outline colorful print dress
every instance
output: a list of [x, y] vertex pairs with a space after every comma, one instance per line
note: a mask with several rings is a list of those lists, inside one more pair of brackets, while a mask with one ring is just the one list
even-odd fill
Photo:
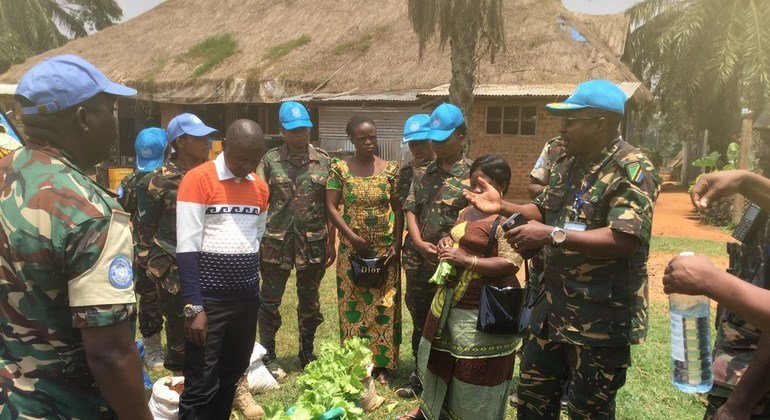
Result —
[[[387, 268], [386, 279], [380, 288], [360, 288], [352, 282], [349, 255], [355, 252], [348, 239], [341, 234], [337, 263], [338, 304], [341, 342], [356, 336], [370, 339], [375, 367], [393, 369], [397, 366], [402, 333], [400, 265], [397, 258], [392, 259]], [[379, 257], [385, 255], [393, 243], [393, 231], [395, 223], [395, 214], [390, 204], [392, 195], [397, 193], [398, 162], [389, 162], [381, 173], [367, 177], [359, 177], [352, 174], [346, 162], [339, 159], [333, 159], [326, 189], [341, 191], [342, 218], [356, 234], [366, 239], [374, 251], [373, 255], [364, 257]]]
[[[483, 284], [487, 283], [500, 287], [520, 287], [514, 270], [501, 278], [490, 279], [483, 277], [478, 272], [458, 268], [456, 274], [447, 279], [446, 284], [439, 286], [427, 317], [419, 347], [417, 364], [418, 374], [424, 387], [420, 400], [421, 411], [428, 420], [443, 418], [452, 419], [495, 420], [504, 418], [515, 361], [515, 352], [522, 340], [516, 336], [492, 334], [476, 330], [480, 298]], [[519, 268], [523, 263], [522, 257], [504, 240], [502, 227], [498, 226], [496, 232], [491, 232], [492, 224], [498, 216], [492, 215], [478, 220], [468, 221], [466, 217], [469, 207], [461, 212], [450, 234], [457, 247], [469, 255], [484, 257], [490, 236], [494, 235], [494, 245], [491, 256], [501, 257]]]

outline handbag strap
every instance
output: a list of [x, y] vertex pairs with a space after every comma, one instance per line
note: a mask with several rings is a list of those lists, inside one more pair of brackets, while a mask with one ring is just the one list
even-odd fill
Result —
[[489, 258], [491, 255], [494, 246], [496, 242], [496, 232], [498, 228], [502, 216], [498, 215], [498, 217], [492, 222], [491, 229], [486, 249], [484, 254], [484, 258]]

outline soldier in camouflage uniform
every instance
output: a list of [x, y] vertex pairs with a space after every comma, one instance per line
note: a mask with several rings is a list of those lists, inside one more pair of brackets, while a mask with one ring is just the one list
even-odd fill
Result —
[[176, 117], [169, 122], [167, 134], [170, 143], [174, 150], [159, 169], [154, 170], [148, 181], [146, 198], [143, 193], [138, 195], [139, 220], [138, 229], [149, 233], [153, 239], [149, 253], [147, 275], [157, 286], [160, 309], [166, 320], [166, 353], [163, 367], [174, 372], [181, 372], [184, 360], [184, 324], [183, 307], [175, 257], [177, 240], [176, 233], [176, 203], [177, 191], [182, 178], [189, 170], [207, 161], [210, 148], [210, 137], [216, 130], [206, 126], [197, 116], [187, 113]]
[[128, 218], [108, 191], [91, 181], [83, 171], [105, 157], [117, 133], [117, 125], [113, 113], [117, 95], [134, 95], [136, 91], [111, 82], [91, 64], [75, 56], [58, 56], [35, 65], [20, 80], [16, 95], [23, 108], [26, 131], [29, 136], [27, 144], [0, 161], [0, 280], [0, 418], [111, 418], [152, 419], [144, 398], [140, 361], [129, 320], [135, 312], [132, 266], [132, 241]]
[[[434, 112], [429, 123], [431, 129], [427, 138], [432, 144], [437, 158], [426, 167], [424, 175], [417, 174], [413, 177], [411, 189], [404, 205], [409, 233], [404, 246], [404, 257], [403, 262], [406, 275], [406, 288], [405, 301], [412, 317], [413, 329], [411, 344], [413, 356], [417, 358], [418, 346], [429, 308], [436, 291], [436, 285], [428, 282], [434, 273], [438, 264], [437, 247], [439, 240], [448, 235], [455, 223], [460, 210], [467, 206], [468, 202], [463, 196], [463, 190], [470, 188], [469, 171], [472, 161], [463, 155], [462, 148], [467, 129], [460, 109], [450, 104], [441, 104]], [[398, 395], [407, 396], [420, 393], [422, 388], [417, 378], [415, 374], [403, 392]]]
[[313, 352], [315, 332], [324, 319], [320, 309], [319, 287], [325, 271], [335, 260], [334, 239], [335, 229], [327, 219], [324, 205], [326, 186], [329, 170], [330, 158], [326, 152], [310, 144], [310, 129], [312, 125], [306, 109], [298, 102], [286, 102], [281, 105], [279, 116], [286, 144], [265, 154], [256, 173], [268, 183], [270, 192], [267, 228], [261, 246], [261, 304], [258, 318], [260, 342], [268, 351], [263, 361], [274, 376], [281, 379], [285, 374], [276, 361], [275, 336], [281, 325], [279, 308], [292, 268], [296, 268], [298, 304], [297, 310], [299, 329], [299, 362], [302, 368], [316, 358]]
[[430, 130], [429, 124], [430, 120], [430, 115], [426, 114], [417, 114], [407, 119], [405, 124], [404, 133], [402, 144], [406, 144], [409, 149], [413, 159], [404, 165], [399, 171], [397, 187], [399, 200], [403, 208], [409, 193], [413, 178], [421, 178], [425, 171], [429, 163], [435, 160], [435, 153], [433, 150], [431, 142], [427, 140], [427, 135]]
[[[568, 413], [571, 418], [615, 418], [615, 393], [623, 386], [630, 361], [630, 345], [643, 342], [647, 329], [647, 265], [653, 206], [659, 192], [659, 182], [653, 166], [638, 150], [618, 137], [618, 128], [622, 119], [626, 97], [622, 90], [610, 82], [598, 80], [584, 83], [566, 102], [547, 105], [550, 112], [564, 117], [561, 130], [566, 155], [557, 160], [548, 187], [529, 205], [501, 204], [500, 197], [488, 188], [481, 194], [465, 193], [472, 202], [486, 212], [521, 213], [531, 221], [506, 233], [509, 243], [521, 250], [544, 248], [544, 294], [534, 302], [530, 336], [524, 347], [518, 391], [518, 418], [523, 419], [558, 419], [563, 385], [568, 381]], [[487, 206], [491, 201], [499, 204]]]
[[[770, 378], [767, 374], [770, 369], [770, 335], [762, 332], [729, 310], [723, 309], [717, 321], [717, 333], [713, 361], [714, 385], [708, 395], [708, 404], [704, 418], [770, 418]], [[767, 218], [767, 214], [763, 212], [763, 225], [742, 244], [728, 244], [731, 263], [730, 271], [733, 275], [764, 289], [770, 288], [770, 222]], [[754, 127], [760, 133], [762, 141], [757, 154], [758, 166], [766, 177], [770, 172], [770, 110], [766, 110], [757, 120]]]

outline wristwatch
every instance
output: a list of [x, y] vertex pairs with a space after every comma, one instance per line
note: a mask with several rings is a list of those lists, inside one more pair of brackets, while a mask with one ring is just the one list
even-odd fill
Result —
[[554, 227], [554, 228], [550, 235], [551, 237], [553, 246], [559, 247], [561, 244], [565, 242], [567, 238], [567, 234], [565, 230], [561, 228], [557, 227]]
[[198, 305], [186, 304], [183, 309], [183, 313], [186, 318], [191, 318], [203, 311], [203, 307], [202, 305]]

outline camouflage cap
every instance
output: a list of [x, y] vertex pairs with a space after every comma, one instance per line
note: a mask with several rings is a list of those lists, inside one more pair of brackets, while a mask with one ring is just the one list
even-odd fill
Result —
[[761, 129], [766, 130], [770, 130], [770, 108], [766, 108], [757, 118], [754, 123], [753, 128], [758, 130]]

